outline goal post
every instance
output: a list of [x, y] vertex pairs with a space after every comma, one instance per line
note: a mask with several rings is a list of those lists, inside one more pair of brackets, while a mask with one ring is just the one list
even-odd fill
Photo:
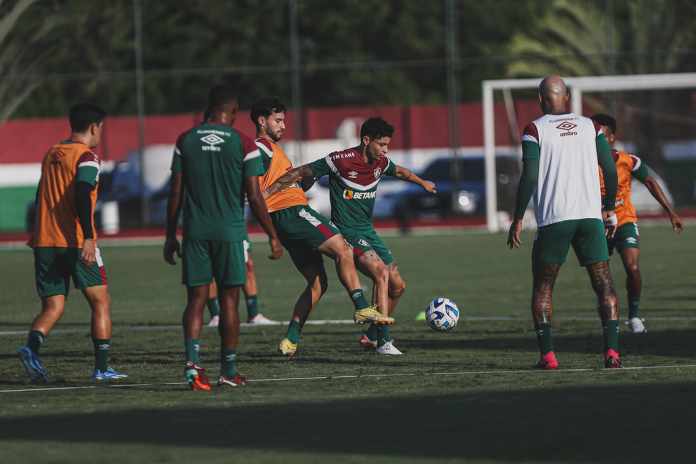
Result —
[[[482, 96], [483, 118], [485, 173], [486, 209], [486, 221], [489, 232], [498, 232], [501, 228], [498, 210], [496, 161], [495, 106], [495, 90], [508, 91], [518, 89], [536, 89], [543, 78], [487, 80], [482, 82]], [[582, 114], [583, 104], [583, 94], [591, 92], [613, 92], [651, 90], [681, 89], [696, 88], [696, 73], [675, 73], [673, 74], [652, 74], [630, 75], [575, 77], [563, 78], [571, 93], [571, 111], [577, 114]]]

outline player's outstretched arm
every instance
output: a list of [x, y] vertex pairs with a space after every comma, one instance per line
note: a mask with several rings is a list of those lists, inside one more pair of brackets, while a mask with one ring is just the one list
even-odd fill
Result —
[[409, 170], [401, 166], [396, 165], [395, 172], [395, 176], [400, 179], [417, 184], [418, 185], [428, 192], [433, 194], [437, 193], [437, 188], [434, 182], [428, 181], [421, 178]]
[[683, 224], [681, 219], [675, 211], [657, 181], [653, 176], [648, 175], [643, 182], [654, 198], [658, 201], [670, 218], [673, 229], [676, 233], [680, 233], [683, 229]]
[[179, 216], [184, 192], [183, 185], [183, 176], [181, 172], [176, 172], [172, 174], [170, 181], [170, 189], [167, 206], [166, 240], [164, 246], [163, 255], [166, 262], [175, 266], [176, 262], [174, 256], [175, 252], [181, 258], [181, 249], [176, 235]]
[[265, 202], [260, 190], [258, 177], [254, 176], [247, 176], [245, 179], [246, 192], [248, 201], [253, 214], [268, 236], [271, 249], [271, 254], [268, 258], [275, 259], [279, 259], [283, 255], [282, 247], [278, 238], [277, 233], [273, 225]]
[[278, 179], [270, 186], [268, 188], [264, 194], [266, 198], [295, 184], [307, 177], [313, 177], [313, 173], [311, 167], [308, 165], [304, 165], [290, 170], [284, 175]]

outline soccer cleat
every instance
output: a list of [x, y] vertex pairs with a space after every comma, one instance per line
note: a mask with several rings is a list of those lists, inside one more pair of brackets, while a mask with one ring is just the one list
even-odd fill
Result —
[[426, 312], [424, 311], [422, 311], [418, 313], [415, 319], [417, 321], [425, 321], [426, 319]]
[[382, 313], [377, 310], [375, 306], [369, 306], [369, 307], [355, 311], [353, 318], [354, 322], [357, 324], [373, 323], [377, 325], [391, 325], [396, 321], [392, 318], [387, 316], [383, 316]]
[[373, 349], [377, 348], [377, 344], [378, 344], [376, 340], [371, 340], [367, 335], [363, 334], [360, 338], [359, 343], [362, 348], [369, 349]]
[[612, 349], [608, 349], [605, 354], [605, 368], [621, 368], [622, 364], [619, 353]]
[[43, 366], [40, 359], [37, 354], [32, 351], [28, 346], [22, 346], [17, 352], [21, 362], [27, 374], [32, 382], [40, 382], [44, 383], [48, 381], [47, 372]]
[[631, 333], [638, 334], [647, 333], [647, 329], [645, 327], [643, 319], [636, 317], [632, 317], [624, 323], [628, 326], [628, 328]]
[[291, 341], [287, 338], [283, 338], [279, 344], [278, 349], [280, 353], [284, 355], [289, 357], [293, 357], [296, 353], [298, 348], [298, 344]]
[[92, 375], [92, 381], [105, 381], [118, 380], [123, 379], [128, 377], [128, 375], [124, 373], [119, 372], [110, 367], [103, 371], [95, 369]]
[[188, 383], [192, 391], [210, 391], [211, 387], [209, 380], [206, 374], [204, 369], [196, 364], [191, 362], [187, 362], [185, 366], [185, 376]]
[[219, 325], [219, 317], [218, 315], [214, 315], [210, 320], [208, 324], [208, 327], [218, 327]]
[[257, 325], [277, 325], [276, 321], [274, 321], [266, 317], [261, 313], [258, 313], [257, 315], [253, 317], [248, 319], [247, 322], [248, 324]]
[[219, 377], [217, 383], [218, 387], [222, 387], [227, 386], [234, 387], [243, 386], [247, 385], [247, 380], [246, 376], [244, 376], [237, 374], [232, 377], [222, 376]]
[[544, 355], [542, 355], [539, 361], [536, 365], [536, 368], [540, 369], [549, 370], [554, 370], [559, 367], [559, 363], [554, 352], [550, 351]]
[[377, 348], [376, 351], [378, 354], [387, 355], [401, 355], [403, 354], [399, 349], [394, 346], [391, 340], [385, 343]]

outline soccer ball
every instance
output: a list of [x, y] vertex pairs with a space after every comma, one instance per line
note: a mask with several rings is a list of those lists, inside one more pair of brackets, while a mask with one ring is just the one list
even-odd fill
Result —
[[426, 320], [428, 324], [433, 330], [440, 331], [448, 331], [454, 328], [458, 323], [460, 312], [456, 304], [452, 301], [443, 297], [438, 297], [430, 303], [426, 311]]

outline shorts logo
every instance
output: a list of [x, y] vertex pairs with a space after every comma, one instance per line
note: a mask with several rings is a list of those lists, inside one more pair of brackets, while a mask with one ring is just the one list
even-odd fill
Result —
[[351, 200], [356, 199], [354, 200], [375, 199], [376, 197], [376, 190], [371, 192], [355, 192], [348, 189], [344, 189], [343, 194], [343, 198], [347, 200]]
[[359, 239], [358, 242], [358, 244], [364, 247], [369, 247], [369, 243], [365, 240], [363, 239]]
[[572, 130], [578, 127], [577, 124], [572, 123], [568, 121], [565, 121], [556, 126], [557, 130], [558, 129], [565, 132], [560, 134], [560, 136], [571, 136], [578, 135], [578, 133]]
[[221, 148], [216, 146], [225, 142], [222, 138], [217, 135], [213, 134], [209, 134], [199, 139], [206, 144], [208, 144], [201, 147], [203, 151], [221, 151]]

